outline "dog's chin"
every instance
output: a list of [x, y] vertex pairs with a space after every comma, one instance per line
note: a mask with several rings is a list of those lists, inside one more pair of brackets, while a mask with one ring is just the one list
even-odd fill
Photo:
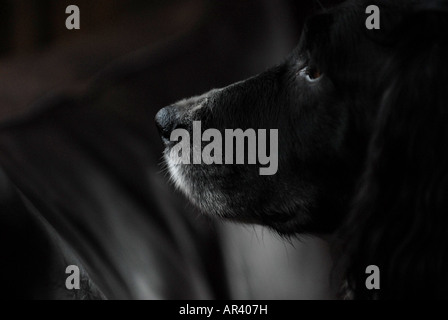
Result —
[[165, 157], [165, 159], [171, 180], [177, 189], [181, 191], [196, 208], [202, 213], [208, 216], [216, 217], [237, 223], [262, 225], [268, 227], [281, 235], [290, 236], [288, 235], [310, 233], [310, 224], [309, 213], [306, 207], [293, 205], [274, 208], [257, 208], [256, 203], [251, 204], [248, 198], [242, 199], [245, 204], [244, 207], [236, 204], [238, 195], [230, 192], [223, 192], [223, 188], [218, 186], [216, 182], [225, 176], [225, 173], [221, 176], [219, 172], [213, 171], [208, 168], [197, 165], [188, 165], [176, 164], [170, 161], [169, 157]]
[[165, 156], [165, 160], [170, 175], [170, 179], [173, 183], [175, 187], [185, 195], [191, 203], [195, 205], [200, 211], [207, 214], [224, 218], [226, 217], [226, 208], [229, 202], [226, 198], [214, 189], [212, 185], [208, 186], [204, 180], [195, 176], [195, 170], [194, 165], [189, 165], [177, 164], [171, 161], [169, 157]]

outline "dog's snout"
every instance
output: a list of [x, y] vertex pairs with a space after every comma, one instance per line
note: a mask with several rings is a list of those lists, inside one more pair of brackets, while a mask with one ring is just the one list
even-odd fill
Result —
[[200, 111], [207, 100], [209, 93], [202, 96], [195, 97], [178, 102], [162, 109], [156, 114], [155, 119], [156, 125], [162, 138], [165, 143], [169, 141], [172, 132], [176, 129], [181, 128], [189, 130], [191, 127], [193, 119], [196, 117], [200, 118]]
[[156, 125], [162, 138], [168, 140], [170, 139], [171, 132], [177, 128], [179, 123], [179, 118], [178, 111], [173, 106], [169, 106], [162, 109], [157, 113], [155, 119]]

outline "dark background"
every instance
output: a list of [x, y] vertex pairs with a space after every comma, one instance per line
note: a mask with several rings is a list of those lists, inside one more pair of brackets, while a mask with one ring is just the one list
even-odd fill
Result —
[[[0, 5], [1, 9], [0, 16], [0, 54], [5, 55], [31, 53], [59, 41], [68, 41], [115, 23], [128, 14], [134, 13], [143, 8], [153, 10], [174, 1], [169, 1], [115, 0], [99, 0], [95, 1], [83, 0], [72, 1], [60, 0], [1, 0]], [[64, 28], [66, 15], [64, 14], [66, 7], [74, 4], [81, 8], [83, 28], [75, 33]]]

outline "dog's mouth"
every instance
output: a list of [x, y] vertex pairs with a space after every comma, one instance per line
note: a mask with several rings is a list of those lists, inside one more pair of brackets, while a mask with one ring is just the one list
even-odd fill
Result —
[[179, 164], [169, 156], [171, 149], [168, 145], [165, 150], [164, 160], [172, 183], [179, 190], [197, 207], [204, 213], [210, 214], [226, 218], [230, 218], [239, 219], [239, 215], [234, 215], [228, 214], [226, 208], [231, 208], [232, 197], [222, 190], [226, 189], [222, 182], [228, 179], [227, 174], [219, 169], [225, 169], [224, 166], [212, 166], [193, 164]]
[[[312, 196], [312, 188], [296, 186], [291, 177], [272, 175], [260, 175], [260, 163], [246, 164], [235, 164], [217, 163], [208, 164], [194, 161], [194, 147], [183, 153], [178, 147], [178, 141], [168, 140], [168, 130], [161, 131], [162, 139], [165, 145], [164, 160], [171, 181], [177, 189], [181, 191], [198, 210], [207, 215], [221, 218], [235, 222], [247, 224], [257, 224], [270, 227], [281, 234], [291, 234], [296, 233], [309, 223], [308, 207]], [[183, 138], [192, 146], [194, 141], [189, 136], [192, 131], [192, 124], [183, 129], [187, 135]], [[167, 114], [161, 115], [173, 120], [177, 115]], [[159, 131], [160, 124], [172, 126], [159, 119]], [[188, 163], [183, 163], [183, 156], [187, 156]], [[199, 143], [199, 149], [203, 149], [204, 145]], [[220, 155], [225, 159], [225, 153]], [[178, 123], [176, 128], [180, 128]]]
[[216, 166], [191, 165], [176, 164], [170, 157], [170, 147], [168, 146], [165, 151], [164, 159], [172, 182], [178, 190], [180, 190], [199, 211], [209, 216], [213, 216], [237, 223], [262, 225], [270, 227], [282, 234], [289, 234], [294, 233], [303, 225], [307, 223], [306, 216], [299, 214], [296, 209], [288, 210], [284, 207], [272, 205], [270, 197], [273, 193], [264, 193], [249, 185], [253, 183], [242, 178], [243, 174], [238, 174], [237, 168], [224, 165]]

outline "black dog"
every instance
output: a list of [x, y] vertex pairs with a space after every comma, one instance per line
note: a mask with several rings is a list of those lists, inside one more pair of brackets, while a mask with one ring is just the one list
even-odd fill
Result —
[[[255, 77], [220, 90], [214, 90], [202, 96], [185, 100], [163, 109], [157, 114], [156, 121], [167, 143], [173, 130], [180, 127], [190, 129], [193, 120], [202, 120], [202, 129], [215, 128], [222, 130], [226, 128], [262, 128], [279, 130], [279, 172], [272, 176], [260, 177], [257, 166], [231, 165], [170, 165], [170, 159], [166, 158], [173, 178], [185, 193], [206, 212], [238, 220], [269, 225], [281, 233], [320, 233], [333, 231], [347, 212], [355, 181], [360, 174], [369, 136], [380, 99], [376, 87], [384, 63], [390, 52], [371, 39], [386, 32], [386, 22], [381, 30], [369, 31], [365, 26], [367, 2], [358, 1], [345, 4], [332, 11], [316, 15], [307, 22], [299, 45], [284, 63]], [[383, 18], [391, 5], [383, 4]], [[168, 142], [166, 152], [167, 156], [173, 144]]]
[[[317, 15], [308, 20], [299, 45], [283, 63], [257, 76], [222, 89], [179, 102], [160, 111], [155, 119], [166, 144], [165, 158], [173, 180], [187, 196], [205, 212], [237, 221], [266, 225], [285, 235], [306, 233], [319, 234], [334, 232], [345, 222], [340, 235], [345, 249], [344, 269], [349, 289], [355, 298], [447, 297], [448, 272], [443, 273], [448, 265], [446, 233], [448, 203], [445, 197], [448, 190], [448, 129], [447, 90], [447, 16], [443, 1], [361, 1], [348, 1], [336, 8]], [[194, 120], [202, 121], [202, 129], [250, 128], [279, 129], [278, 173], [270, 176], [259, 176], [257, 165], [174, 165], [170, 155], [173, 143], [170, 139], [171, 132], [179, 127], [191, 131]], [[382, 271], [381, 291], [370, 291], [365, 288], [365, 268], [371, 264], [378, 265]], [[366, 25], [366, 6], [377, 5], [382, 13], [380, 30], [367, 30]]]

